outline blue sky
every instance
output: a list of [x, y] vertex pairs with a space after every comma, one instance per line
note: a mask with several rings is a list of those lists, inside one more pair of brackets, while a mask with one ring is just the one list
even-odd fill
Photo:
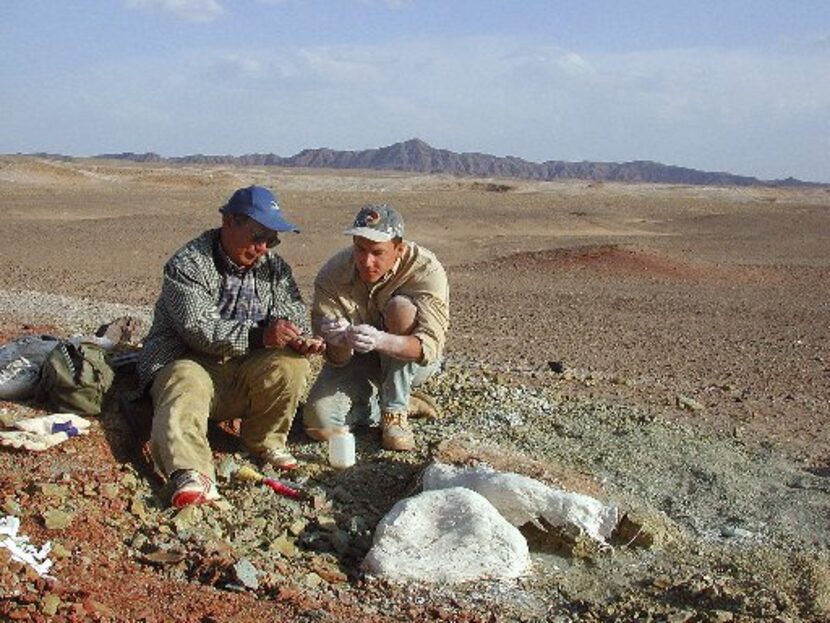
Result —
[[439, 148], [518, 156], [529, 160], [614, 161], [646, 160], [770, 179], [790, 177], [830, 183], [830, 3], [826, 0], [628, 0], [3, 0], [0, 11], [0, 153], [49, 152], [83, 156], [107, 152], [153, 151], [163, 155], [273, 153], [289, 156], [304, 148], [366, 149], [418, 137]]

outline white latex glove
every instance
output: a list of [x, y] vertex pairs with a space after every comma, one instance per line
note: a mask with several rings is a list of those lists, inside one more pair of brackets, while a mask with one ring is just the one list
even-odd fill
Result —
[[348, 335], [349, 343], [356, 352], [361, 353], [367, 353], [382, 347], [383, 344], [388, 334], [368, 324], [355, 325], [349, 330]]
[[49, 415], [17, 420], [13, 425], [17, 429], [43, 435], [65, 432], [70, 436], [82, 434], [86, 434], [90, 425], [90, 421], [77, 415], [68, 413], [58, 413]]
[[348, 345], [348, 330], [351, 325], [346, 319], [340, 318], [325, 318], [321, 321], [320, 328], [320, 332], [323, 338], [331, 345], [340, 347]]
[[0, 446], [2, 446], [33, 451], [44, 451], [70, 438], [68, 434], [63, 432], [46, 435], [25, 431], [0, 431]]
[[34, 451], [43, 451], [65, 441], [71, 437], [88, 433], [90, 422], [82, 417], [72, 414], [54, 414], [50, 415], [19, 420], [13, 424], [17, 431], [0, 431], [0, 445], [9, 447]]

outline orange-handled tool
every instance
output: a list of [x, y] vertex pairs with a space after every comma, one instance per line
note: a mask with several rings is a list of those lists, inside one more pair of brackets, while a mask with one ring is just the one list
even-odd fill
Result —
[[252, 482], [256, 482], [264, 484], [277, 493], [281, 495], [295, 499], [299, 499], [303, 497], [302, 492], [279, 481], [265, 476], [249, 466], [244, 466], [236, 471], [235, 476], [238, 480]]

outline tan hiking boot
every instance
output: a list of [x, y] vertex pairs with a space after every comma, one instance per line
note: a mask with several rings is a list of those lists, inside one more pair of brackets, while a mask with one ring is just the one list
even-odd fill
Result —
[[404, 451], [408, 451], [414, 449], [414, 437], [413, 433], [409, 427], [406, 413], [391, 413], [387, 412], [382, 414], [382, 447], [389, 450]]
[[416, 389], [411, 391], [408, 405], [409, 417], [421, 417], [429, 419], [439, 419], [441, 416], [441, 411], [434, 399], [421, 390]]

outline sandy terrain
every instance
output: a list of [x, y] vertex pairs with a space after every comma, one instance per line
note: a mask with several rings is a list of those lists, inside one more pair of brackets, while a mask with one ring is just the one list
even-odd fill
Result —
[[[693, 595], [686, 601], [636, 596], [659, 616], [687, 612], [691, 620], [711, 620], [720, 611], [740, 619], [819, 620], [830, 615], [830, 597], [817, 577], [829, 576], [827, 557], [830, 460], [830, 242], [830, 190], [745, 188], [498, 181], [511, 187], [502, 193], [483, 180], [401, 174], [216, 167], [173, 167], [90, 161], [75, 163], [0, 157], [0, 210], [2, 214], [0, 292], [33, 291], [88, 298], [93, 320], [96, 301], [149, 307], [156, 298], [163, 262], [184, 242], [219, 222], [218, 208], [235, 188], [253, 183], [274, 187], [302, 234], [285, 238], [278, 251], [290, 262], [307, 300], [316, 270], [327, 257], [350, 241], [339, 234], [363, 202], [389, 202], [405, 214], [408, 236], [437, 253], [451, 279], [452, 325], [448, 348], [449, 369], [468, 378], [478, 375], [500, 386], [550, 391], [565, 404], [579, 401], [637, 410], [690, 434], [738, 446], [753, 457], [770, 455], [786, 469], [808, 477], [818, 525], [812, 527], [815, 571], [807, 579], [795, 553], [783, 552], [769, 568], [780, 564], [790, 569], [778, 576], [791, 605], [764, 613], [720, 599], [705, 606], [679, 578], [668, 592]], [[82, 530], [59, 536], [95, 563], [86, 585], [64, 596], [67, 617], [90, 612], [102, 619], [132, 602], [131, 618], [174, 619], [189, 600], [195, 605], [181, 620], [229, 620], [230, 612], [243, 612], [242, 621], [264, 616], [292, 616], [320, 621], [341, 606], [337, 619], [488, 620], [462, 599], [457, 606], [429, 602], [361, 611], [360, 577], [347, 568], [349, 582], [330, 593], [311, 592], [259, 600], [168, 577], [122, 551], [101, 562], [91, 550], [123, 547], [128, 538], [116, 526], [96, 533], [101, 542], [85, 547]], [[33, 509], [38, 507], [37, 483], [62, 471], [46, 458], [0, 453], [0, 502], [16, 497], [22, 486]], [[609, 606], [619, 595], [598, 594], [561, 579], [570, 592], [548, 588], [550, 604], [564, 604], [561, 621], [636, 619], [635, 610]], [[47, 309], [28, 310], [24, 296], [5, 296], [0, 321], [7, 338], [42, 324], [64, 332], [76, 330]], [[100, 478], [117, 481], [129, 461], [100, 437], [77, 445], [78, 459], [54, 453], [61, 460], [99, 461]], [[687, 529], [692, 523], [620, 481], [607, 489], [633, 495]], [[107, 575], [162, 591], [158, 600], [137, 589], [120, 598], [106, 588]], [[39, 582], [9, 610], [28, 616], [51, 588]], [[495, 620], [556, 620], [550, 607], [544, 614], [503, 611]], [[34, 509], [23, 518], [29, 534], [53, 539]], [[557, 456], [534, 456], [607, 479], [586, 463]], [[556, 438], [562, 431], [548, 422], [527, 435]], [[563, 362], [565, 373], [552, 373], [550, 362]], [[444, 438], [439, 427], [423, 435]], [[105, 515], [119, 504], [97, 509]], [[696, 407], [681, 406], [688, 397]]]

